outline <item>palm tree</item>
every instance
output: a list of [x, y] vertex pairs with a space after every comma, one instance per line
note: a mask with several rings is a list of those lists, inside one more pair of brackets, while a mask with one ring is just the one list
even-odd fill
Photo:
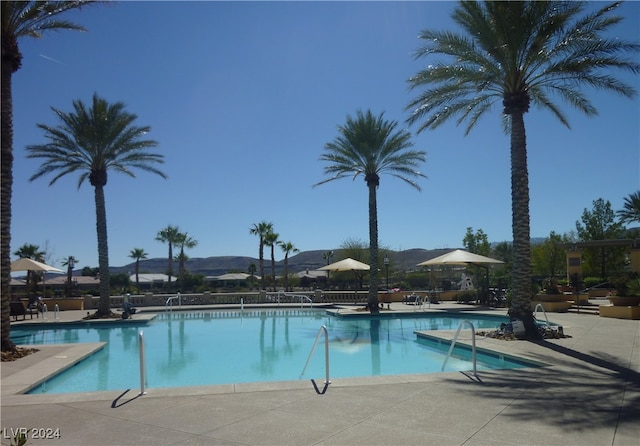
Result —
[[139, 272], [140, 260], [147, 258], [148, 254], [144, 249], [140, 248], [135, 248], [130, 251], [128, 258], [129, 257], [135, 260], [135, 268], [136, 286], [138, 293], [140, 292], [139, 277]]
[[273, 231], [273, 224], [269, 222], [263, 221], [253, 225], [250, 229], [250, 234], [259, 236], [259, 264], [261, 285], [261, 289], [265, 289], [264, 259], [264, 241], [265, 235]]
[[284, 263], [284, 287], [286, 292], [289, 288], [288, 279], [288, 258], [290, 253], [298, 253], [299, 249], [294, 246], [292, 242], [277, 241], [277, 243], [285, 254]]
[[271, 255], [271, 266], [273, 287], [273, 291], [276, 291], [276, 279], [275, 264], [275, 260], [274, 249], [278, 242], [279, 234], [272, 231], [265, 235], [264, 240], [264, 245], [270, 247]]
[[416, 51], [416, 58], [443, 55], [447, 62], [431, 63], [409, 80], [410, 88], [423, 90], [407, 107], [411, 112], [409, 123], [420, 123], [418, 131], [434, 129], [455, 116], [457, 125], [467, 120], [467, 134], [495, 102], [501, 103], [504, 121], [510, 133], [513, 254], [511, 317], [524, 320], [528, 336], [537, 337], [531, 309], [531, 282], [529, 188], [524, 114], [528, 112], [531, 103], [552, 112], [560, 122], [569, 127], [569, 122], [553, 98], [560, 98], [591, 117], [598, 112], [585, 95], [584, 87], [593, 87], [631, 97], [636, 94], [633, 87], [606, 73], [608, 69], [618, 68], [635, 73], [640, 72], [640, 65], [632, 58], [627, 59], [622, 55], [636, 53], [640, 48], [638, 44], [605, 37], [603, 33], [622, 19], [609, 15], [620, 3], [610, 4], [593, 13], [585, 14], [585, 2], [529, 1], [519, 2], [460, 2], [452, 16], [465, 34], [425, 30], [418, 36], [428, 43]]
[[73, 269], [78, 260], [73, 256], [68, 256], [62, 263], [62, 265], [67, 267], [67, 278], [66, 282], [67, 288], [67, 297], [71, 297], [73, 290], [73, 286], [72, 277]]
[[168, 264], [167, 271], [168, 279], [167, 286], [170, 291], [171, 289], [171, 278], [173, 274], [173, 246], [179, 244], [180, 230], [178, 226], [169, 225], [163, 229], [158, 232], [155, 239], [160, 242], [168, 244]]
[[104, 188], [107, 183], [107, 175], [109, 170], [123, 173], [131, 177], [135, 177], [134, 168], [157, 174], [166, 179], [165, 174], [153, 165], [157, 163], [163, 163], [163, 156], [146, 150], [157, 145], [156, 141], [142, 138], [152, 129], [148, 126], [140, 127], [132, 125], [138, 116], [124, 111], [124, 103], [118, 102], [111, 104], [94, 93], [89, 109], [80, 99], [73, 102], [74, 111], [69, 113], [52, 108], [62, 123], [56, 128], [41, 124], [37, 126], [45, 132], [46, 144], [27, 146], [28, 158], [43, 159], [43, 164], [30, 179], [31, 181], [49, 174], [54, 175], [48, 185], [54, 184], [59, 178], [71, 173], [79, 173], [78, 188], [88, 179], [94, 190], [100, 278], [100, 298], [97, 311], [94, 317], [106, 317], [110, 314], [109, 264], [106, 210]]
[[[44, 251], [41, 251], [39, 246], [31, 244], [24, 244], [17, 250], [12, 254], [21, 258], [28, 258], [36, 261], [43, 262], [46, 254]], [[35, 285], [36, 282], [35, 271], [27, 271], [26, 284], [27, 296], [31, 295], [31, 290]]]
[[635, 193], [631, 193], [629, 196], [624, 199], [624, 203], [623, 208], [617, 212], [618, 216], [620, 219], [621, 223], [626, 224], [637, 222], [640, 223], [640, 191], [636, 191]]
[[198, 245], [198, 241], [193, 238], [186, 233], [180, 233], [178, 239], [178, 243], [176, 243], [180, 246], [179, 261], [179, 268], [180, 288], [184, 287], [184, 283], [185, 263], [188, 258], [184, 252], [185, 248], [191, 249]]
[[347, 116], [346, 125], [338, 127], [339, 136], [325, 146], [325, 152], [320, 159], [329, 163], [324, 169], [324, 173], [331, 176], [327, 179], [318, 183], [313, 187], [345, 177], [354, 178], [362, 174], [367, 185], [369, 194], [369, 234], [370, 284], [368, 298], [369, 310], [373, 313], [378, 313], [378, 243], [377, 192], [381, 174], [387, 173], [404, 181], [416, 189], [421, 190], [414, 178], [426, 176], [417, 170], [418, 165], [426, 161], [426, 153], [422, 151], [409, 150], [413, 145], [410, 132], [403, 130], [396, 131], [397, 122], [384, 120], [384, 112], [375, 117], [370, 110], [365, 113], [358, 111], [355, 119]]
[[2, 1], [0, 5], [1, 38], [0, 43], [2, 47], [0, 69], [1, 73], [0, 88], [0, 138], [1, 142], [0, 169], [0, 253], [1, 345], [2, 352], [15, 350], [15, 346], [10, 337], [10, 270], [11, 204], [13, 179], [12, 172], [13, 161], [12, 76], [21, 67], [22, 57], [17, 41], [25, 37], [40, 38], [45, 30], [84, 30], [83, 27], [57, 18], [68, 10], [79, 8], [89, 2], [77, 1]]
[[[329, 265], [331, 260], [335, 254], [333, 250], [331, 250], [323, 253], [323, 258], [326, 262], [326, 265]], [[327, 274], [326, 279], [327, 277], [327, 285], [329, 284], [330, 274], [329, 270], [325, 273]]]

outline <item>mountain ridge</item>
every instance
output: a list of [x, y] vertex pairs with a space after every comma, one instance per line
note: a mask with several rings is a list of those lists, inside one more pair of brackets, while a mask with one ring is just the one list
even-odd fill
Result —
[[[215, 276], [233, 272], [248, 272], [249, 265], [254, 264], [259, 268], [259, 259], [247, 256], [213, 256], [204, 258], [193, 258], [186, 261], [185, 266], [186, 270], [193, 274], [203, 274], [207, 276]], [[411, 271], [417, 269], [417, 264], [460, 248], [449, 248], [433, 249], [413, 248], [400, 251], [387, 250], [390, 261], [390, 268], [396, 270]], [[298, 253], [288, 258], [288, 265], [289, 273], [294, 274], [298, 272], [315, 270], [327, 264], [322, 255], [331, 250], [311, 250]], [[140, 261], [140, 273], [165, 273], [167, 269], [167, 258], [154, 258]], [[135, 261], [130, 264], [118, 267], [109, 267], [112, 273], [124, 273], [133, 274], [135, 270]], [[275, 262], [277, 275], [284, 271], [284, 259]], [[266, 271], [271, 272], [271, 258], [264, 257], [264, 266]], [[340, 257], [340, 249], [333, 249], [335, 254], [330, 263], [340, 260], [345, 257]], [[531, 244], [543, 243], [545, 238], [531, 238]], [[177, 270], [177, 262], [173, 261], [174, 272]], [[491, 247], [505, 242], [493, 242]]]
[[[259, 267], [259, 259], [246, 256], [214, 256], [203, 258], [193, 258], [185, 261], [185, 269], [193, 274], [203, 274], [207, 276], [213, 276], [225, 274], [231, 272], [247, 272], [249, 267], [252, 263]], [[400, 251], [387, 251], [390, 259], [391, 265], [394, 269], [409, 270], [416, 269], [417, 264], [459, 248], [435, 249], [430, 250], [417, 248]], [[317, 269], [328, 264], [322, 255], [329, 250], [314, 250], [301, 252], [288, 258], [288, 265], [289, 273], [293, 274], [298, 272]], [[168, 265], [168, 258], [141, 259], [139, 267], [140, 273], [165, 273]], [[135, 268], [135, 261], [129, 264], [117, 267], [110, 267], [110, 272], [115, 274], [122, 273], [134, 274]], [[284, 259], [275, 262], [277, 275], [284, 271]], [[271, 258], [264, 258], [264, 270], [271, 271]], [[336, 254], [329, 263], [343, 259], [339, 255], [340, 250], [334, 250]], [[174, 272], [177, 268], [177, 262], [173, 261]]]

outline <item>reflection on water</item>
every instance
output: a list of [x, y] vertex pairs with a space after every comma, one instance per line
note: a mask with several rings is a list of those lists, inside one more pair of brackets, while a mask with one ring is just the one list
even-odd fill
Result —
[[[121, 390], [138, 387], [139, 379], [138, 332], [144, 332], [148, 387], [168, 387], [298, 379], [321, 325], [327, 326], [330, 344], [331, 378], [396, 374], [439, 372], [443, 361], [443, 350], [417, 341], [414, 331], [441, 328], [455, 331], [459, 322], [458, 318], [432, 317], [402, 318], [338, 318], [330, 316], [321, 310], [279, 310], [175, 313], [160, 314], [150, 325], [126, 325], [105, 329], [99, 325], [51, 330], [12, 330], [12, 338], [18, 343], [107, 342], [104, 349], [49, 382], [36, 392], [70, 392], [104, 390]], [[324, 355], [316, 353], [307, 367], [304, 379], [324, 377]], [[454, 358], [447, 364], [462, 370], [470, 368], [467, 360]], [[477, 328], [494, 328], [502, 322], [492, 318], [489, 322], [473, 321]]]

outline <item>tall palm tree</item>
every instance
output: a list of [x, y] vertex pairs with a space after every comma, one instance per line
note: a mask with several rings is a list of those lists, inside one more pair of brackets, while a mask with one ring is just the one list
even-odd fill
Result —
[[180, 231], [179, 227], [177, 226], [168, 225], [167, 227], [159, 231], [158, 232], [155, 239], [160, 242], [168, 244], [168, 262], [167, 271], [168, 279], [167, 286], [170, 291], [171, 289], [171, 278], [173, 274], [173, 247], [179, 243]]
[[289, 288], [288, 277], [288, 259], [290, 253], [298, 253], [299, 249], [294, 246], [292, 242], [277, 241], [277, 243], [285, 254], [284, 263], [284, 287], [286, 292]]
[[128, 257], [135, 260], [135, 267], [136, 287], [139, 293], [140, 291], [139, 278], [140, 260], [147, 259], [148, 253], [144, 249], [140, 248], [133, 248], [130, 252]]
[[624, 203], [623, 208], [617, 212], [618, 216], [620, 219], [621, 223], [626, 224], [633, 223], [635, 222], [640, 223], [640, 190], [630, 194], [628, 197], [624, 198]]
[[275, 259], [275, 255], [274, 250], [279, 240], [279, 234], [272, 231], [265, 235], [264, 240], [264, 246], [270, 247], [271, 259], [271, 267], [272, 275], [273, 291], [276, 291], [276, 282]]
[[369, 109], [367, 112], [358, 111], [355, 118], [347, 116], [346, 124], [338, 127], [339, 136], [325, 146], [325, 152], [320, 159], [329, 163], [324, 169], [329, 178], [314, 185], [314, 187], [331, 181], [347, 177], [352, 178], [362, 175], [368, 188], [370, 283], [368, 297], [368, 308], [373, 313], [378, 313], [378, 230], [377, 207], [377, 189], [380, 183], [380, 175], [386, 173], [402, 180], [418, 190], [422, 190], [414, 179], [425, 176], [417, 170], [419, 164], [426, 161], [426, 152], [409, 149], [413, 146], [410, 133], [405, 130], [396, 130], [398, 122], [384, 120], [384, 112], [375, 117]]
[[74, 256], [70, 256], [63, 260], [62, 265], [67, 267], [67, 278], [66, 282], [67, 292], [67, 297], [71, 297], [73, 290], [73, 286], [72, 277], [73, 269], [78, 260]]
[[[46, 253], [43, 251], [41, 251], [39, 246], [31, 244], [24, 244], [17, 250], [12, 254], [21, 258], [28, 258], [36, 261], [43, 262], [45, 258]], [[26, 285], [27, 295], [30, 296], [31, 288], [34, 288], [36, 282], [35, 271], [27, 271], [26, 281]]]
[[[335, 254], [333, 250], [331, 250], [323, 253], [323, 258], [326, 262], [326, 265], [329, 265], [331, 261]], [[330, 274], [329, 270], [325, 273], [327, 274], [326, 279], [327, 277], [327, 285], [329, 284]]]
[[593, 87], [631, 97], [636, 94], [633, 87], [606, 72], [615, 68], [637, 73], [640, 69], [637, 59], [624, 57], [640, 50], [639, 44], [606, 37], [603, 33], [623, 19], [609, 15], [620, 3], [610, 4], [593, 13], [585, 13], [586, 3], [549, 1], [483, 2], [459, 2], [451, 16], [464, 32], [460, 35], [447, 31], [423, 30], [419, 36], [426, 43], [414, 53], [419, 58], [441, 55], [447, 58], [442, 62], [432, 62], [409, 80], [410, 88], [422, 91], [406, 108], [412, 111], [408, 123], [420, 123], [418, 130], [434, 129], [455, 116], [457, 125], [467, 121], [467, 134], [496, 101], [502, 105], [503, 118], [510, 135], [513, 255], [511, 316], [524, 321], [528, 336], [537, 337], [531, 309], [531, 277], [528, 168], [524, 117], [532, 103], [553, 113], [560, 122], [569, 127], [568, 120], [554, 100], [561, 99], [589, 116], [596, 115], [597, 111], [585, 95], [585, 87]]
[[109, 260], [108, 249], [106, 209], [104, 188], [107, 183], [107, 175], [110, 170], [123, 173], [131, 177], [135, 177], [134, 168], [150, 172], [166, 178], [165, 174], [153, 165], [163, 162], [163, 156], [146, 150], [157, 145], [156, 141], [142, 138], [152, 129], [148, 126], [140, 127], [132, 125], [138, 116], [125, 111], [124, 103], [118, 102], [112, 104], [94, 94], [89, 109], [80, 99], [73, 102], [73, 111], [68, 113], [54, 108], [52, 109], [62, 123], [58, 128], [42, 124], [38, 124], [48, 142], [44, 144], [27, 146], [28, 158], [42, 159], [43, 163], [37, 171], [29, 180], [32, 181], [46, 175], [53, 175], [49, 185], [53, 184], [60, 178], [72, 173], [79, 173], [78, 188], [88, 179], [94, 189], [100, 282], [100, 298], [97, 311], [94, 317], [106, 317], [110, 314]]
[[264, 259], [264, 241], [265, 235], [273, 231], [273, 224], [269, 222], [263, 221], [253, 225], [250, 229], [250, 234], [259, 236], [259, 264], [261, 285], [261, 289], [265, 289]]
[[1, 38], [0, 89], [0, 153], [0, 253], [1, 351], [12, 351], [16, 348], [10, 337], [10, 266], [11, 206], [13, 178], [12, 174], [13, 158], [13, 126], [12, 75], [21, 68], [22, 58], [18, 43], [24, 37], [41, 37], [44, 32], [50, 30], [85, 30], [81, 26], [59, 19], [60, 15], [71, 9], [77, 9], [89, 2], [75, 1], [2, 1], [0, 5]]
[[184, 250], [186, 248], [191, 249], [198, 245], [198, 241], [197, 240], [188, 235], [188, 233], [180, 233], [178, 239], [178, 245], [180, 246], [179, 259], [179, 268], [180, 288], [184, 287], [185, 262], [189, 258], [185, 255]]

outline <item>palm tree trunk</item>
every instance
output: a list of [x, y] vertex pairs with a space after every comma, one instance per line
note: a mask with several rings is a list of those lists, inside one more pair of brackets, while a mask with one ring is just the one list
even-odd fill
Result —
[[98, 244], [98, 256], [100, 280], [100, 295], [97, 313], [98, 316], [106, 316], [110, 314], [110, 280], [109, 265], [107, 227], [105, 199], [103, 186], [97, 185], [93, 187], [95, 188], [96, 224]]
[[261, 279], [261, 290], [265, 290], [265, 284], [264, 263], [264, 245], [263, 240], [261, 235], [259, 247], [259, 264]]
[[135, 271], [136, 279], [136, 286], [138, 294], [140, 294], [139, 275], [139, 263], [140, 259], [136, 259]]
[[180, 250], [179, 261], [179, 286], [178, 290], [184, 292], [184, 274], [185, 270], [184, 261], [184, 246], [182, 246]]
[[271, 266], [272, 272], [273, 288], [274, 293], [276, 290], [276, 280], [275, 265], [274, 248], [274, 244], [272, 244], [271, 247]]
[[285, 291], [289, 291], [288, 278], [288, 253], [285, 254], [284, 265], [284, 289]]
[[526, 136], [523, 113], [511, 113], [511, 174], [512, 208], [513, 258], [512, 281], [512, 299], [509, 314], [512, 318], [521, 319], [525, 325], [527, 337], [536, 338], [539, 334], [535, 326], [531, 305], [531, 263], [528, 170], [527, 163]]
[[10, 337], [10, 306], [11, 254], [10, 250], [11, 228], [11, 205], [13, 176], [12, 175], [13, 155], [12, 151], [13, 137], [12, 114], [12, 101], [11, 86], [14, 67], [3, 58], [1, 66], [1, 84], [0, 88], [1, 112], [0, 136], [1, 140], [0, 181], [0, 217], [1, 221], [0, 238], [0, 253], [1, 275], [0, 279], [1, 321], [1, 351], [9, 351], [16, 348]]
[[173, 247], [172, 242], [173, 241], [169, 240], [168, 262], [168, 268], [167, 272], [168, 278], [167, 287], [169, 292], [171, 292], [171, 279], [173, 272], [172, 268], [173, 266]]
[[370, 257], [369, 262], [370, 266], [369, 277], [370, 277], [368, 297], [368, 306], [371, 313], [375, 314], [379, 313], [378, 298], [378, 234], [377, 211], [377, 184], [370, 183], [368, 186], [369, 194], [369, 227], [370, 249]]

